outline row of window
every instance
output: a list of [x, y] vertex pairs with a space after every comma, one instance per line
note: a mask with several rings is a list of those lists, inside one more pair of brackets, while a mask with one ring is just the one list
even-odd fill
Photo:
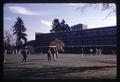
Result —
[[74, 35], [70, 34], [72, 35], [66, 35], [68, 36], [63, 35], [57, 36], [47, 36], [49, 35], [43, 36], [44, 35], [38, 36], [36, 38], [37, 40], [44, 39], [44, 40], [49, 39], [59, 38], [66, 39], [82, 39], [91, 38], [89, 39], [93, 38], [91, 39], [96, 38], [103, 38], [101, 39], [106, 38], [112, 37], [111, 38], [114, 36], [117, 36], [115, 34], [103, 35], [98, 35], [100, 36], [96, 35], [92, 36], [88, 35], [84, 36], [86, 35]]
[[[65, 37], [58, 38], [61, 40], [66, 44], [71, 44], [69, 45], [74, 44], [84, 44], [82, 43], [86, 44], [100, 44], [102, 42], [102, 44], [105, 43], [103, 44], [107, 43], [106, 44], [110, 42], [114, 44], [115, 44], [115, 41], [113, 40], [116, 40], [116, 36], [102, 36], [100, 37], [91, 37], [77, 38], [76, 37], [69, 39], [71, 38], [67, 39], [69, 38], [63, 38]], [[44, 44], [49, 43], [55, 39], [54, 37], [48, 38], [45, 37], [40, 39], [36, 42], [38, 42], [44, 45]], [[100, 42], [100, 43], [99, 43], [99, 42]]]
[[67, 45], [105, 45], [116, 44], [116, 40], [111, 40], [107, 41], [109, 40], [103, 40], [105, 41], [101, 40], [97, 41], [99, 40], [82, 40], [80, 41], [71, 41], [64, 43]]
[[37, 42], [42, 45], [46, 45], [47, 44], [51, 42], [49, 41], [55, 40], [53, 39], [57, 38], [61, 40], [67, 45], [77, 45], [88, 44], [86, 45], [93, 44], [115, 44], [116, 42], [116, 29], [114, 28], [115, 29], [111, 28], [101, 28], [103, 29], [95, 30], [96, 29], [92, 30], [85, 30], [75, 31], [69, 32], [57, 33], [41, 34], [37, 34], [36, 37]]

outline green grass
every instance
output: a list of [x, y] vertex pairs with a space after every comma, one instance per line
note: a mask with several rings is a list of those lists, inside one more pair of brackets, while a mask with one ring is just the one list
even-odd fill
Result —
[[48, 62], [47, 59], [46, 54], [40, 54], [28, 55], [28, 58], [26, 63], [21, 63], [22, 57], [21, 55], [6, 54], [5, 57], [6, 63], [4, 65], [4, 70], [5, 78], [28, 79], [59, 79], [57, 78], [64, 79], [99, 79], [105, 79], [103, 78], [110, 79], [115, 79], [116, 77], [116, 55], [104, 55], [92, 56], [86, 55], [88, 56], [81, 57], [80, 54], [60, 54], [59, 57], [55, 63], [54, 61]]

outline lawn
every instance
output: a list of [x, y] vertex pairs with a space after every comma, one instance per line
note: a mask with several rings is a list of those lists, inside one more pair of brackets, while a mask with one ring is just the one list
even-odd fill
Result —
[[38, 54], [28, 55], [27, 62], [23, 63], [21, 63], [22, 57], [22, 55], [8, 54], [4, 56], [6, 61], [4, 65], [4, 78], [9, 79], [116, 79], [116, 71], [117, 73], [116, 66], [116, 55], [94, 55], [92, 56], [88, 54], [82, 57], [80, 54], [59, 54], [59, 58], [54, 62], [55, 61], [48, 62], [47, 59], [47, 55], [45, 54]]

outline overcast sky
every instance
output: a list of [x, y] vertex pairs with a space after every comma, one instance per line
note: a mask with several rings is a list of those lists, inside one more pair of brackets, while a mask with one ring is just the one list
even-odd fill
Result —
[[106, 18], [105, 18], [109, 10], [104, 12], [102, 11], [100, 11], [99, 7], [94, 8], [89, 6], [83, 10], [82, 12], [80, 8], [84, 6], [86, 4], [75, 3], [77, 4], [69, 3], [43, 3], [39, 4], [35, 3], [34, 4], [30, 3], [23, 3], [15, 4], [9, 3], [4, 5], [4, 31], [7, 30], [12, 30], [12, 26], [15, 24], [16, 20], [17, 17], [21, 17], [24, 22], [25, 26], [27, 29], [26, 33], [28, 34], [28, 40], [34, 40], [35, 38], [35, 32], [46, 33], [50, 32], [52, 22], [54, 18], [58, 18], [61, 21], [63, 18], [69, 26], [75, 25], [76, 24], [80, 24], [80, 23], [84, 24], [88, 26], [88, 28], [96, 28], [110, 26], [115, 26], [116, 24], [116, 14], [114, 14]]

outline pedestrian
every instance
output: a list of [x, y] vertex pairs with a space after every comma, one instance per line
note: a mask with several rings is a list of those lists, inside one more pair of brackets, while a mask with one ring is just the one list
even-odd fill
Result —
[[102, 55], [102, 51], [103, 50], [99, 49], [99, 55]]
[[81, 57], [83, 57], [84, 51], [82, 47], [81, 52]]
[[99, 53], [97, 47], [96, 50], [96, 55], [100, 54]]
[[112, 50], [112, 54], [115, 54], [115, 50]]
[[21, 51], [22, 57], [23, 55], [22, 63], [25, 62], [26, 62], [27, 58], [27, 52], [26, 48], [23, 48]]
[[51, 61], [51, 52], [49, 48], [47, 53], [48, 61]]
[[27, 55], [30, 55], [30, 49], [28, 48], [26, 48], [26, 51]]
[[7, 56], [7, 50], [4, 50], [4, 59], [3, 63], [6, 63], [5, 56], [6, 54]]
[[4, 65], [6, 62], [6, 60], [4, 58], [3, 61]]
[[56, 58], [58, 58], [58, 49], [56, 47], [55, 50]]
[[93, 49], [90, 49], [90, 53], [92, 57], [92, 55]]
[[56, 56], [55, 49], [56, 48], [52, 47], [50, 49], [53, 59], [53, 61], [56, 61]]

